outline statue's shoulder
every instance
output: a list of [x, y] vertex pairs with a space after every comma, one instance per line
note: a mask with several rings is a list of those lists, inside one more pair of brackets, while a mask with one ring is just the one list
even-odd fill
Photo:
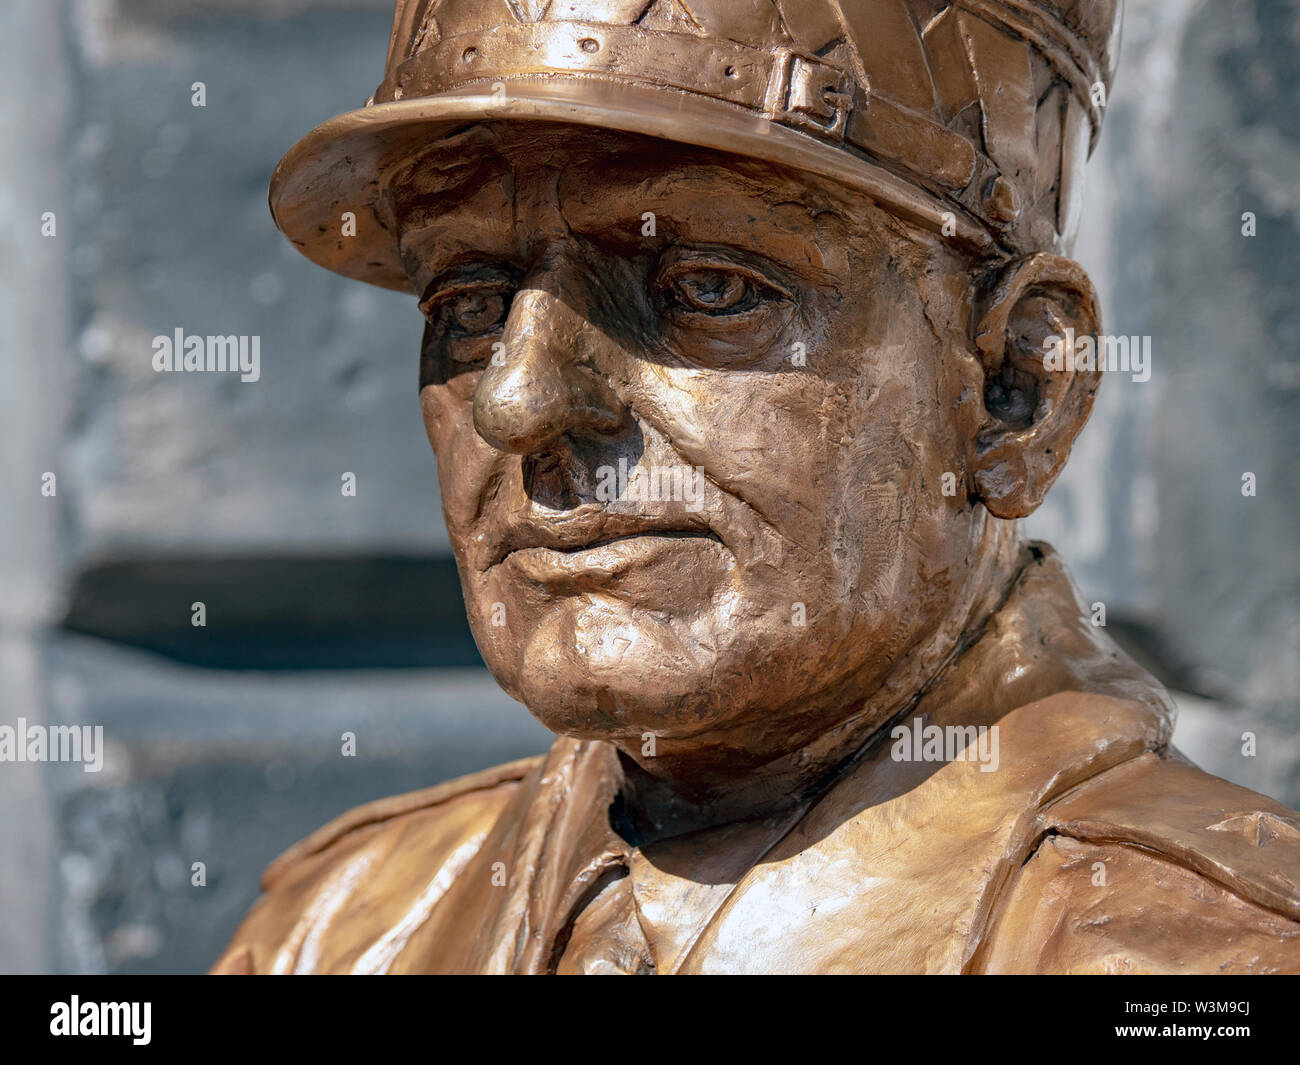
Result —
[[432, 900], [430, 892], [440, 885], [443, 891], [475, 853], [525, 778], [542, 760], [537, 756], [512, 762], [424, 789], [368, 803], [348, 811], [289, 848], [269, 865], [262, 875], [263, 894], [242, 923], [213, 971], [228, 973], [251, 972], [351, 971], [366, 964], [365, 951], [384, 941], [400, 918]]
[[396, 823], [403, 824], [414, 816], [429, 820], [442, 820], [454, 810], [462, 814], [468, 804], [485, 811], [498, 809], [513, 792], [514, 788], [541, 760], [541, 756], [532, 756], [459, 777], [428, 788], [381, 799], [355, 807], [332, 820], [286, 850], [264, 870], [261, 880], [262, 890], [269, 890], [292, 870], [359, 832]]
[[1300, 972], [1300, 814], [1267, 797], [1211, 775], [1172, 752], [1167, 758], [1149, 753], [1102, 773], [1043, 809], [1038, 843], [997, 903], [986, 942], [976, 958], [984, 971], [1095, 972]]

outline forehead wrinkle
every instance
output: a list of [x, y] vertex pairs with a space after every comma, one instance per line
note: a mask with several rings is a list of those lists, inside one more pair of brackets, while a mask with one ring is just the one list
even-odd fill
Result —
[[422, 198], [411, 207], [400, 203], [398, 212], [399, 244], [404, 259], [414, 257], [418, 271], [436, 273], [458, 263], [484, 254], [514, 257], [517, 249], [517, 231], [514, 199], [504, 184], [508, 175], [503, 171], [498, 171], [477, 184], [472, 193], [465, 193], [463, 184], [455, 191]]
[[[514, 166], [511, 171], [512, 193], [509, 199], [513, 227], [523, 238], [522, 243], [550, 244], [571, 235], [571, 228], [564, 214], [559, 188], [566, 166], [544, 166], [526, 175], [527, 180], [520, 180], [522, 167]], [[533, 174], [541, 175], [541, 179], [534, 179]]]
[[[792, 198], [795, 190], [775, 186], [721, 164], [687, 164], [655, 174], [615, 172], [596, 185], [589, 180], [562, 183], [561, 209], [572, 232], [597, 236], [615, 229], [639, 233], [646, 211], [655, 213], [657, 228], [690, 243], [729, 246], [774, 256], [795, 268], [807, 269], [825, 282], [828, 272], [843, 264], [828, 266], [817, 238], [826, 233], [828, 216], [835, 224], [844, 221], [840, 212], [815, 197], [813, 202]], [[826, 241], [832, 260], [839, 260], [843, 234], [835, 234]], [[815, 231], [806, 236], [798, 223], [786, 220], [790, 211], [799, 211], [797, 218]], [[727, 191], [725, 197], [717, 194], [721, 183]]]
[[531, 167], [526, 173], [523, 165], [499, 159], [500, 165], [485, 173], [480, 167], [474, 176], [481, 178], [471, 187], [467, 180], [436, 193], [401, 199], [399, 208], [400, 244], [428, 260], [451, 264], [478, 254], [505, 255], [524, 261], [530, 257], [533, 248], [555, 244], [573, 235], [560, 203], [559, 185], [566, 166]]
[[[383, 197], [399, 217], [413, 218], [417, 223], [430, 212], [447, 213], [438, 209], [450, 200], [457, 203], [477, 194], [481, 188], [510, 170], [508, 161], [486, 144], [481, 132], [473, 140], [468, 133], [449, 144], [436, 144], [419, 154], [391, 177], [383, 189]], [[476, 155], [463, 154], [466, 147], [481, 149]]]

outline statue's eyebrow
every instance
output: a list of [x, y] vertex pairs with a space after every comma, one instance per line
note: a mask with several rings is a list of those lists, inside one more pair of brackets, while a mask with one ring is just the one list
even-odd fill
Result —
[[[454, 227], [445, 224], [446, 216], [457, 212], [454, 208], [442, 216], [444, 224], [439, 224], [439, 219], [430, 219], [426, 225], [404, 228], [401, 241], [401, 252], [408, 274], [421, 289], [447, 272], [466, 265], [497, 261], [511, 261], [517, 258], [517, 247], [511, 236], [508, 224], [503, 226], [496, 239], [487, 240], [482, 229], [478, 230], [472, 240], [464, 240], [454, 235]], [[426, 294], [421, 290], [421, 299]]]
[[403, 228], [417, 233], [458, 212], [461, 204], [493, 180], [494, 175], [477, 172], [464, 175], [458, 181], [450, 181], [439, 187], [430, 187], [413, 175], [403, 182], [390, 185], [384, 193], [389, 202], [389, 213], [395, 218], [399, 218]]

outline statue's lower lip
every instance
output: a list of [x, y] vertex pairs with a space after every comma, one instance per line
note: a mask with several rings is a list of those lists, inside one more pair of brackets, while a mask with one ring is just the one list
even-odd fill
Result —
[[658, 531], [625, 535], [578, 546], [559, 548], [539, 546], [519, 548], [511, 552], [504, 561], [513, 563], [526, 577], [546, 581], [560, 581], [582, 577], [612, 576], [633, 567], [654, 563], [682, 550], [683, 542], [695, 541], [721, 544], [720, 538], [710, 531], [696, 530]]

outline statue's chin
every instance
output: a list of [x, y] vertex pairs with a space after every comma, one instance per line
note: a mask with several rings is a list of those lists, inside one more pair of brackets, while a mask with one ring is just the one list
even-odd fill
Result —
[[877, 680], [870, 666], [876, 650], [887, 664], [900, 650], [891, 639], [903, 629], [891, 614], [874, 625], [839, 599], [840, 612], [801, 612], [795, 621], [789, 603], [819, 602], [819, 589], [782, 586], [760, 588], [763, 595], [735, 601], [719, 595], [692, 613], [648, 609], [596, 591], [549, 599], [510, 599], [504, 614], [510, 622], [496, 629], [481, 622], [475, 629], [485, 661], [502, 687], [553, 732], [583, 738], [615, 739], [640, 745], [646, 732], [665, 740], [699, 736], [751, 720], [769, 740], [796, 720], [778, 726], [777, 719], [798, 707], [795, 718], [857, 695], [862, 684]]
[[727, 712], [718, 696], [710, 687], [718, 663], [706, 648], [661, 617], [603, 597], [577, 596], [556, 603], [538, 614], [529, 632], [516, 643], [509, 637], [481, 642], [486, 662], [503, 688], [522, 701], [543, 724], [557, 733], [589, 738], [640, 737], [643, 731], [661, 735], [694, 730]]

